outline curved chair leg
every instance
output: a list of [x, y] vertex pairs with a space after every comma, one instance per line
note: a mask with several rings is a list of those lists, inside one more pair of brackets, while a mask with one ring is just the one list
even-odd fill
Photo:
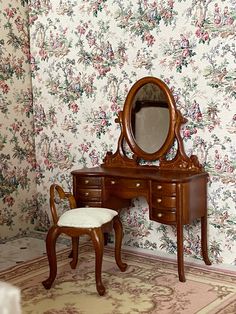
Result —
[[91, 232], [91, 238], [94, 246], [95, 252], [95, 271], [96, 283], [96, 287], [98, 292], [101, 296], [105, 294], [105, 288], [102, 283], [101, 277], [102, 265], [103, 254], [104, 246], [104, 240], [103, 233], [101, 228], [93, 228]]
[[42, 282], [43, 286], [47, 289], [50, 289], [56, 277], [57, 273], [57, 269], [56, 250], [56, 241], [60, 233], [60, 228], [56, 226], [52, 226], [49, 230], [46, 239], [46, 246], [47, 254], [49, 265], [50, 271], [48, 279]]
[[78, 259], [78, 253], [79, 241], [79, 237], [72, 237], [72, 258], [73, 258], [71, 262], [70, 263], [72, 269], [75, 269], [77, 265]]
[[118, 266], [121, 271], [124, 272], [127, 268], [127, 264], [122, 262], [121, 257], [121, 249], [123, 234], [123, 229], [122, 224], [119, 217], [117, 216], [115, 216], [113, 220], [113, 225], [115, 233], [115, 259]]

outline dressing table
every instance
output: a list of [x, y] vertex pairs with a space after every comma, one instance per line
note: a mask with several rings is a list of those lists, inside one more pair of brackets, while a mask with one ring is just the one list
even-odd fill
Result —
[[[153, 77], [144, 77], [136, 82], [128, 93], [123, 110], [116, 121], [120, 125], [121, 131], [116, 152], [107, 152], [101, 167], [88, 168], [72, 171], [73, 181], [73, 192], [78, 206], [108, 207], [118, 211], [131, 205], [132, 198], [139, 197], [145, 197], [149, 206], [149, 219], [159, 223], [177, 226], [177, 256], [179, 280], [185, 282], [183, 247], [183, 226], [191, 223], [196, 219], [201, 219], [201, 240], [202, 256], [205, 264], [211, 265], [208, 255], [207, 242], [207, 188], [208, 174], [203, 168], [195, 155], [188, 157], [185, 152], [180, 132], [181, 125], [187, 121], [176, 107], [173, 95], [167, 85], [160, 79]], [[175, 147], [174, 157], [170, 157], [170, 152]], [[154, 160], [157, 164], [153, 164]]]

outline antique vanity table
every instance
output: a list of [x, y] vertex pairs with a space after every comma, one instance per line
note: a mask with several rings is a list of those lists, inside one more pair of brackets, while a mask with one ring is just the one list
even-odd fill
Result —
[[[181, 125], [187, 121], [176, 107], [174, 99], [167, 85], [159, 79], [154, 77], [145, 77], [135, 83], [128, 94], [125, 103], [124, 108], [116, 122], [120, 124], [121, 132], [116, 153], [108, 152], [101, 167], [88, 168], [72, 171], [73, 181], [73, 191], [78, 206], [108, 207], [118, 210], [130, 206], [132, 198], [143, 196], [148, 202], [150, 219], [159, 223], [177, 226], [177, 255], [179, 280], [185, 282], [183, 250], [183, 226], [191, 223], [197, 218], [201, 219], [201, 236], [202, 256], [205, 263], [211, 265], [208, 255], [207, 246], [207, 186], [208, 176], [194, 155], [188, 157], [185, 152], [180, 132]], [[172, 159], [168, 154], [175, 145], [175, 154]], [[140, 123], [140, 116], [148, 122]], [[154, 161], [158, 161], [156, 165], [146, 165]], [[138, 128], [142, 128], [141, 132], [137, 132]]]

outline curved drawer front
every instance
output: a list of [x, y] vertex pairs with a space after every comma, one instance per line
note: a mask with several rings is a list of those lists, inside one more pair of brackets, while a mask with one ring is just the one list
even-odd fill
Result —
[[176, 184], [174, 183], [165, 183], [155, 182], [156, 181], [152, 182], [152, 192], [164, 195], [176, 195]]
[[156, 208], [176, 208], [176, 197], [172, 196], [160, 196], [154, 195], [152, 198], [152, 206]]
[[176, 221], [176, 212], [174, 211], [163, 211], [155, 209], [152, 209], [151, 212], [150, 218], [153, 220], [157, 221], [161, 223], [171, 223], [169, 224], [177, 222]]
[[131, 179], [113, 178], [105, 178], [105, 184], [107, 188], [126, 189], [140, 189], [140, 190], [149, 188], [149, 184], [148, 181], [135, 179]]

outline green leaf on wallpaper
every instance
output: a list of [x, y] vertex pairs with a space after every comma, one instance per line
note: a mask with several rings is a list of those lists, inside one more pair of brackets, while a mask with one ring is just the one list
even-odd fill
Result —
[[230, 225], [236, 225], [236, 221], [234, 220], [227, 220], [227, 223]]
[[13, 158], [17, 158], [18, 160], [23, 161], [25, 158], [25, 150], [22, 148], [18, 146], [19, 147], [16, 147], [12, 150], [16, 152], [13, 154]]
[[212, 73], [212, 67], [209, 66], [207, 67], [203, 70], [203, 76], [205, 76], [206, 77], [211, 75]]
[[24, 7], [27, 3], [28, 5], [28, 0], [21, 0], [21, 5]]
[[210, 225], [217, 229], [221, 229], [222, 227], [222, 225], [214, 223], [210, 223]]
[[17, 190], [19, 184], [18, 183], [14, 184], [12, 182], [5, 180], [1, 174], [0, 175], [0, 198], [4, 198], [6, 195], [10, 195], [11, 194], [16, 190]]
[[4, 135], [0, 134], [0, 152], [2, 150], [7, 142], [7, 136], [2, 136]]

